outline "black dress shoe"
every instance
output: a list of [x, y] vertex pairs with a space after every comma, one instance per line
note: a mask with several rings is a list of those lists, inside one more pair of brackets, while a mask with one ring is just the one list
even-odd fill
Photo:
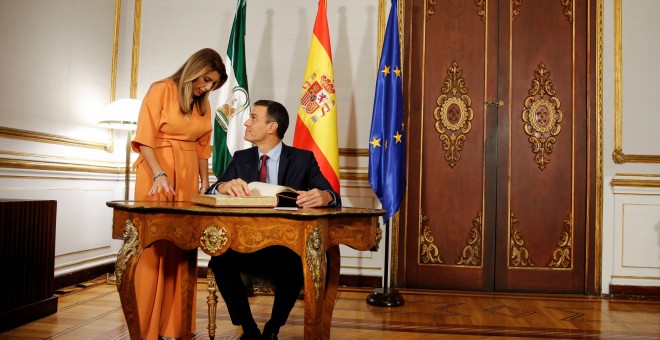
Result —
[[256, 332], [244, 332], [239, 339], [242, 340], [258, 340], [262, 339], [261, 335], [258, 331]]
[[278, 337], [276, 333], [269, 332], [265, 332], [262, 336], [261, 339], [268, 340], [278, 340]]

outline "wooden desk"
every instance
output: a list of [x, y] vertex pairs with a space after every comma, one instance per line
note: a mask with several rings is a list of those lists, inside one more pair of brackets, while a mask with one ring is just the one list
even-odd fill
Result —
[[[134, 275], [137, 262], [145, 247], [158, 240], [167, 240], [184, 250], [202, 249], [205, 253], [213, 256], [220, 255], [230, 248], [239, 252], [251, 252], [273, 245], [281, 245], [290, 248], [302, 257], [304, 280], [305, 312], [304, 339], [329, 339], [330, 326], [339, 277], [340, 259], [339, 245], [343, 244], [359, 250], [368, 250], [377, 244], [377, 218], [384, 214], [384, 210], [357, 208], [323, 208], [301, 209], [297, 211], [279, 211], [267, 208], [213, 208], [184, 202], [113, 201], [106, 204], [113, 209], [113, 238], [124, 238], [124, 243], [118, 255], [116, 267], [117, 286], [131, 339], [140, 339], [140, 328], [134, 283]], [[195, 266], [190, 270], [182, 285], [184, 311], [182, 316], [183, 328], [188, 331], [184, 338], [192, 338], [191, 326], [193, 299], [196, 282]], [[209, 321], [214, 324], [215, 308], [209, 296]], [[197, 259], [196, 252], [190, 252], [189, 261], [194, 264]], [[209, 334], [214, 335], [215, 325], [209, 327]]]

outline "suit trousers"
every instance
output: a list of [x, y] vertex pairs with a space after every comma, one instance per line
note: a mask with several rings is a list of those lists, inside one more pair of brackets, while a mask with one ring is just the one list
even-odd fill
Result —
[[302, 265], [301, 257], [293, 251], [283, 246], [271, 246], [252, 253], [239, 253], [229, 248], [224, 254], [212, 257], [208, 265], [215, 274], [217, 287], [226, 303], [232, 323], [248, 327], [254, 323], [249, 304], [245, 286], [240, 274], [245, 269], [255, 269], [270, 276], [275, 287], [275, 294], [270, 321], [268, 323], [269, 327], [277, 327], [277, 329], [285, 324], [288, 317], [304, 284]]

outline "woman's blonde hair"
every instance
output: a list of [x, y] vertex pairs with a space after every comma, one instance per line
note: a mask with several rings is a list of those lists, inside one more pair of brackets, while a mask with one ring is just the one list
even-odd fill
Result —
[[[228, 77], [225, 66], [220, 55], [214, 50], [209, 48], [205, 48], [194, 53], [170, 78], [176, 82], [179, 92], [179, 103], [181, 111], [185, 114], [191, 114], [194, 105], [198, 105], [197, 106], [201, 115], [205, 115], [206, 106], [204, 104], [208, 97], [211, 91], [219, 88], [227, 81]], [[194, 98], [192, 85], [193, 81], [211, 71], [216, 71], [220, 74], [220, 78], [217, 84], [209, 91], [198, 97]]]

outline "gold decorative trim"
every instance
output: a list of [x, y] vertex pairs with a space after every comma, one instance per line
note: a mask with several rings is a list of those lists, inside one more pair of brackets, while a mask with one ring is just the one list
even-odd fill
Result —
[[486, 7], [487, 1], [485, 0], [475, 0], [475, 4], [477, 7], [477, 13], [483, 22], [486, 22]]
[[21, 140], [25, 140], [44, 143], [65, 145], [67, 146], [87, 148], [104, 150], [108, 152], [113, 152], [113, 144], [106, 144], [99, 142], [82, 141], [62, 136], [47, 133], [32, 131], [0, 126], [0, 138], [16, 139]]
[[429, 264], [441, 264], [445, 263], [443, 258], [439, 255], [439, 251], [438, 247], [434, 243], [434, 238], [431, 233], [432, 231], [428, 224], [428, 216], [422, 212], [421, 214], [422, 218], [420, 225], [422, 231], [420, 234], [420, 246], [419, 259], [420, 263]]
[[217, 313], [217, 307], [218, 297], [216, 293], [217, 289], [217, 285], [214, 274], [211, 268], [207, 266], [207, 288], [208, 294], [207, 299], [208, 313], [209, 319], [207, 327], [209, 336], [212, 340], [215, 336], [216, 328], [216, 322], [215, 318]]
[[427, 6], [426, 19], [427, 21], [430, 20], [431, 14], [432, 16], [435, 12], [435, 5], [437, 4], [437, 0], [427, 0], [426, 2]]
[[339, 148], [339, 154], [340, 156], [351, 157], [369, 157], [369, 149], [367, 148]]
[[219, 227], [214, 224], [211, 224], [202, 231], [202, 235], [200, 238], [200, 243], [202, 248], [206, 250], [207, 254], [212, 255], [218, 250], [225, 246], [228, 242], [227, 231], [225, 227]]
[[132, 54], [131, 71], [130, 98], [136, 99], [137, 95], [138, 75], [139, 60], [140, 46], [141, 22], [141, 18], [142, 0], [135, 0], [133, 35]]
[[[603, 0], [596, 0], [596, 59], [597, 57], [596, 66], [596, 137], [596, 163], [595, 210], [594, 252], [595, 256], [594, 263], [594, 292], [599, 294], [602, 290], [602, 239], [603, 231], [602, 227], [603, 223], [603, 122], [603, 45], [604, 9]], [[587, 257], [587, 263], [589, 262]]]
[[570, 213], [569, 215], [564, 221], [564, 230], [560, 234], [560, 239], [557, 243], [557, 247], [552, 251], [552, 259], [548, 261], [546, 267], [563, 268], [572, 268], [572, 217]]
[[509, 267], [534, 267], [535, 265], [528, 251], [524, 245], [524, 241], [523, 239], [521, 230], [519, 228], [519, 222], [512, 211], [510, 217], [510, 221], [512, 228], [510, 239], [510, 246]]
[[386, 29], [386, 4], [385, 0], [378, 0], [378, 22], [377, 31], [378, 37], [376, 67], [377, 69], [380, 62], [384, 37]]
[[656, 188], [660, 188], [660, 180], [655, 180], [625, 179], [614, 179], [609, 183], [614, 187], [637, 187]]
[[515, 21], [516, 17], [520, 14], [520, 7], [522, 7], [522, 0], [512, 0], [512, 19], [511, 17], [512, 22]]
[[306, 250], [306, 261], [310, 271], [312, 280], [316, 291], [316, 301], [318, 304], [321, 292], [321, 281], [325, 279], [321, 269], [325, 270], [326, 266], [326, 258], [325, 253], [323, 250], [323, 240], [319, 228], [315, 227], [308, 238]]
[[467, 245], [463, 249], [461, 255], [456, 262], [457, 265], [475, 266], [480, 266], [482, 262], [482, 223], [481, 213], [480, 211], [472, 221], [473, 228], [471, 228], [468, 239], [466, 241]]
[[[455, 60], [447, 70], [448, 77], [445, 78], [444, 85], [441, 90], [441, 95], [436, 99], [437, 106], [434, 111], [435, 125], [435, 129], [440, 134], [439, 138], [442, 142], [445, 158], [453, 169], [461, 157], [460, 153], [467, 138], [467, 134], [471, 131], [471, 124], [474, 114], [471, 105], [471, 99], [468, 93], [465, 80], [462, 76], [463, 70]], [[447, 129], [452, 132], [447, 133]]]
[[120, 287], [122, 281], [123, 273], [126, 269], [127, 263], [131, 258], [136, 255], [139, 242], [138, 232], [132, 221], [130, 219], [126, 219], [126, 224], [123, 235], [124, 242], [117, 256], [115, 272], [117, 287]]
[[95, 166], [82, 164], [62, 163], [40, 161], [24, 160], [0, 158], [0, 168], [7, 168], [24, 169], [39, 170], [62, 171], [72, 171], [79, 172], [98, 173], [123, 174], [124, 172], [123, 167]]
[[378, 251], [380, 243], [383, 237], [383, 231], [380, 225], [380, 223], [378, 223], [376, 229], [376, 239], [373, 249], [372, 247], [372, 251]]
[[563, 118], [563, 114], [560, 108], [561, 104], [559, 99], [555, 96], [556, 92], [553, 87], [552, 81], [549, 77], [550, 73], [541, 62], [535, 72], [534, 78], [528, 92], [529, 96], [524, 101], [524, 109], [522, 112], [522, 119], [524, 123], [524, 131], [529, 136], [528, 140], [532, 146], [532, 151], [535, 155], [534, 160], [543, 171], [550, 160], [550, 155], [556, 141], [556, 136], [561, 132], [561, 125], [559, 124]]
[[625, 154], [623, 150], [622, 132], [623, 114], [622, 110], [623, 94], [622, 84], [623, 80], [622, 69], [622, 0], [614, 0], [614, 150], [612, 154], [612, 159], [616, 164], [631, 163], [660, 163], [660, 155]]
[[340, 179], [345, 180], [362, 180], [367, 181], [368, 179], [368, 173], [341, 173], [340, 171]]
[[110, 97], [110, 103], [114, 102], [116, 97], [116, 87], [117, 73], [118, 51], [119, 40], [120, 26], [121, 0], [115, 0], [115, 11], [114, 24], [113, 47], [112, 51], [111, 72]]
[[561, 0], [561, 4], [563, 7], [563, 11], [564, 15], [568, 18], [569, 22], [573, 23], [573, 1], [571, 0]]

